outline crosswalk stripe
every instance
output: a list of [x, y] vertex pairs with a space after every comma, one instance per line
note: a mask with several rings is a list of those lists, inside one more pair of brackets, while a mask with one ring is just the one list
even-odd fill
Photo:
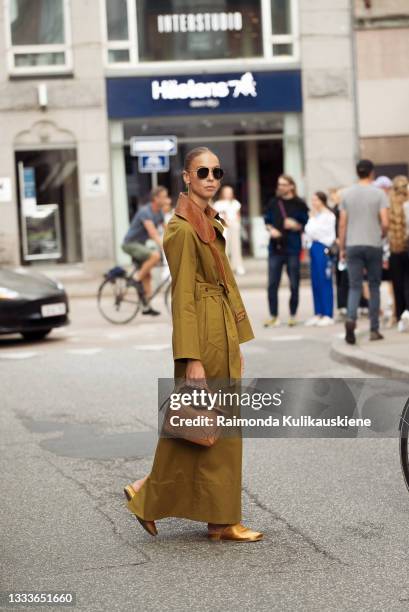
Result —
[[263, 353], [267, 353], [268, 351], [268, 349], [264, 347], [258, 346], [250, 346], [246, 347], [246, 346], [241, 349], [243, 352], [244, 353], [254, 354]]
[[294, 341], [299, 341], [304, 339], [304, 335], [288, 335], [286, 336], [278, 336], [269, 338], [269, 340], [275, 342]]
[[40, 354], [41, 353], [36, 352], [18, 351], [20, 352], [10, 353], [12, 352], [6, 353], [0, 353], [0, 358], [3, 359], [17, 360], [20, 359], [26, 359], [34, 357]]
[[85, 355], [93, 355], [101, 352], [104, 350], [101, 348], [82, 348], [80, 349], [68, 349], [66, 352], [70, 354]]
[[165, 350], [171, 348], [171, 344], [146, 344], [142, 345], [134, 345], [135, 350], [147, 350], [156, 351]]

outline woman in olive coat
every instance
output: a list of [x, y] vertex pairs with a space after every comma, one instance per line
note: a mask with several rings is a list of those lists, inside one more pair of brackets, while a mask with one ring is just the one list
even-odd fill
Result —
[[[255, 337], [226, 255], [222, 221], [209, 203], [219, 188], [223, 173], [216, 155], [203, 146], [188, 152], [182, 176], [189, 193], [180, 195], [172, 218], [166, 227], [163, 246], [172, 277], [172, 301], [174, 377], [192, 384], [211, 379], [238, 380], [243, 376], [244, 362], [239, 344]], [[262, 539], [262, 534], [241, 525], [241, 500], [242, 442], [241, 436], [221, 437], [212, 447], [206, 448], [177, 439], [161, 437], [158, 442], [151, 473], [143, 479], [125, 487], [128, 508], [151, 535], [157, 535], [155, 520], [170, 516], [208, 522], [208, 535], [211, 539], [254, 541]]]

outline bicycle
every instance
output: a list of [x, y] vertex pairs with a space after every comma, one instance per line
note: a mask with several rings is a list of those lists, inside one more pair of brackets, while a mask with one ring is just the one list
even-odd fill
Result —
[[97, 302], [99, 311], [106, 320], [114, 324], [126, 324], [133, 320], [141, 309], [150, 305], [153, 299], [159, 292], [164, 291], [164, 300], [167, 311], [170, 312], [171, 289], [171, 279], [170, 274], [163, 279], [156, 288], [149, 299], [147, 299], [142, 285], [138, 283], [133, 279], [134, 273], [141, 267], [134, 259], [131, 271], [127, 273], [126, 269], [120, 266], [116, 266], [104, 274], [104, 279], [99, 287], [97, 295]]
[[403, 409], [400, 419], [399, 427], [400, 433], [400, 439], [399, 443], [400, 449], [400, 458], [402, 471], [406, 486], [409, 491], [409, 447], [408, 443], [409, 427], [409, 399], [408, 399]]

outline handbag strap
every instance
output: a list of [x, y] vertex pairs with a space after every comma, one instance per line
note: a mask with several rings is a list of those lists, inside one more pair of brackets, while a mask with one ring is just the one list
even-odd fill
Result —
[[288, 217], [287, 216], [284, 205], [281, 199], [278, 199], [278, 205], [280, 209], [281, 214], [284, 219]]

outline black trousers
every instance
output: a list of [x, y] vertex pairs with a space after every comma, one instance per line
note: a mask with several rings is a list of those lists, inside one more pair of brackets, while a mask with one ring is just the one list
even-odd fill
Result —
[[339, 271], [337, 264], [335, 268], [336, 272], [336, 277], [337, 299], [337, 309], [347, 308], [348, 294], [349, 286], [348, 273], [347, 269]]
[[395, 302], [396, 314], [397, 319], [399, 320], [404, 310], [409, 310], [409, 252], [405, 251], [406, 252], [395, 253], [391, 253], [389, 262], [391, 278], [393, 286]]
[[278, 315], [278, 294], [283, 266], [286, 265], [287, 274], [290, 282], [290, 296], [289, 307], [291, 316], [295, 316], [298, 307], [299, 297], [300, 269], [300, 258], [298, 254], [284, 255], [269, 253], [268, 280], [268, 295], [269, 307], [272, 318]]

